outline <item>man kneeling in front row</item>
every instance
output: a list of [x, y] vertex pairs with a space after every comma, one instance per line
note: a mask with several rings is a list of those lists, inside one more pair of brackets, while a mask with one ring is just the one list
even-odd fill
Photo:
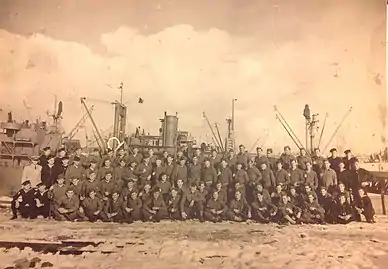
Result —
[[242, 196], [241, 191], [236, 191], [235, 194], [235, 198], [230, 202], [228, 210], [226, 214], [227, 220], [232, 221], [242, 222], [247, 220], [251, 218], [251, 209], [246, 200]]
[[86, 219], [84, 214], [80, 211], [80, 203], [78, 198], [74, 194], [74, 188], [70, 187], [68, 187], [66, 191], [66, 193], [65, 197], [61, 198], [58, 202], [55, 209], [54, 210], [54, 216], [56, 220], [63, 221], [77, 221], [81, 220], [81, 221]]
[[195, 184], [191, 184], [190, 189], [189, 191], [184, 193], [182, 198], [181, 199], [180, 205], [182, 220], [185, 220], [197, 218], [202, 222], [204, 221], [203, 214], [203, 198], [201, 194], [197, 191], [197, 188]]
[[106, 215], [103, 211], [103, 203], [100, 199], [96, 197], [96, 191], [94, 190], [90, 190], [88, 196], [82, 202], [82, 208], [86, 217], [90, 222], [94, 222], [99, 220], [102, 221], [108, 221], [108, 219]]
[[227, 208], [218, 198], [218, 191], [213, 191], [212, 196], [212, 197], [207, 203], [206, 208], [204, 212], [204, 216], [206, 220], [214, 222], [221, 222], [225, 219], [225, 215]]
[[12, 212], [13, 216], [11, 219], [16, 219], [19, 213], [22, 218], [30, 218], [32, 214], [31, 215], [34, 205], [35, 201], [34, 200], [34, 192], [32, 188], [31, 187], [31, 182], [29, 180], [22, 182], [22, 187], [14, 196], [11, 205]]

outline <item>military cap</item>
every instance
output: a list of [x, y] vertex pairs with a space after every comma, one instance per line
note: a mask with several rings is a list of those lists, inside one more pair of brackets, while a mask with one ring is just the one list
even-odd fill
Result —
[[66, 151], [67, 150], [63, 147], [62, 147], [58, 149], [58, 152]]
[[267, 153], [273, 153], [273, 150], [270, 148], [268, 148], [267, 151]]
[[46, 147], [45, 148], [44, 146], [43, 151], [46, 151], [52, 149], [48, 146]]
[[256, 149], [257, 151], [260, 150], [262, 151], [263, 149], [261, 147], [257, 147]]
[[335, 152], [333, 151], [337, 151], [337, 149], [336, 148], [332, 148], [331, 150], [330, 148], [330, 153]]
[[350, 151], [352, 150], [348, 149], [344, 151], [344, 154], [348, 154], [352, 152]]
[[29, 180], [27, 180], [23, 182], [22, 185], [22, 186], [31, 185], [31, 181]]
[[39, 156], [32, 156], [31, 159], [33, 161], [38, 161], [39, 160]]
[[284, 150], [288, 150], [286, 149], [291, 150], [290, 145], [289, 147], [288, 145], [284, 147]]
[[47, 186], [42, 182], [38, 183], [37, 186], [38, 188], [42, 186]]

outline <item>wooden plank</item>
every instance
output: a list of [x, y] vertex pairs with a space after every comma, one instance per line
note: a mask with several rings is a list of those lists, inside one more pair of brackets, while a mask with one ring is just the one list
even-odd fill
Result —
[[[115, 253], [116, 251], [112, 249], [108, 250], [100, 249], [92, 249], [96, 247], [101, 243], [97, 243], [89, 241], [74, 241], [62, 242], [58, 241], [52, 242], [35, 240], [33, 241], [0, 241], [0, 248], [7, 248], [5, 249], [15, 248], [24, 249], [28, 247], [38, 252], [49, 253], [55, 253], [59, 252], [62, 254], [68, 254], [79, 255], [85, 252], [90, 252], [88, 253], [96, 252], [105, 253], [103, 254]], [[89, 249], [83, 249], [88, 246], [93, 246]]]

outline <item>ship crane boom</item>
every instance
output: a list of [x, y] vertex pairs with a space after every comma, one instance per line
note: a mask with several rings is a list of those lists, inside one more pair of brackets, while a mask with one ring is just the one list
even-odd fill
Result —
[[335, 136], [336, 135], [343, 124], [345, 120], [349, 115], [352, 111], [352, 107], [350, 107], [348, 111], [345, 114], [342, 119], [340, 123], [337, 127], [334, 132], [330, 138], [323, 151], [324, 153], [326, 150], [327, 149], [334, 138]]
[[221, 151], [225, 152], [223, 151], [225, 151], [224, 146], [224, 144], [221, 137], [218, 125], [216, 122], [215, 126], [217, 133], [221, 148], [220, 147]]
[[93, 116], [92, 116], [90, 111], [87, 106], [85, 101], [86, 97], [85, 99], [84, 97], [80, 99], [81, 101], [81, 103], [84, 107], [91, 122], [95, 130], [94, 130], [98, 139], [101, 144], [101, 146], [99, 143], [100, 149], [102, 149], [105, 153], [106, 149], [105, 145], [104, 140], [94, 120]]
[[215, 133], [213, 127], [212, 129], [212, 125], [211, 125], [209, 120], [205, 113], [206, 112], [203, 112], [203, 116], [205, 119], [213, 136], [214, 141], [216, 142], [216, 146], [218, 146], [222, 151], [222, 146], [219, 144], [222, 142], [218, 141], [218, 139]]
[[[88, 113], [86, 112], [83, 116], [77, 123], [74, 127], [68, 134], [66, 137], [69, 139], [75, 138], [74, 137], [78, 132], [80, 128], [84, 123], [87, 119], [88, 117]], [[90, 114], [94, 109], [94, 106], [91, 106], [89, 110]]]
[[304, 149], [309, 156], [310, 156], [310, 154], [303, 145], [299, 139], [295, 134], [276, 106], [274, 106], [275, 111], [276, 113], [276, 117], [289, 136], [298, 148], [299, 149]]

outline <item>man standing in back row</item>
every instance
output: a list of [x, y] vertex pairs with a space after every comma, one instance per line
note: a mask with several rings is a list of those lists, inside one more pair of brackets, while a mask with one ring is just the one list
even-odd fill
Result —
[[330, 164], [330, 168], [334, 170], [336, 173], [337, 177], [337, 179], [340, 171], [339, 165], [341, 162], [342, 161], [340, 157], [338, 157], [338, 152], [336, 148], [332, 148], [330, 151], [331, 155], [328, 159], [328, 160]]
[[342, 160], [345, 166], [344, 168], [347, 170], [351, 170], [352, 168], [353, 163], [357, 160], [354, 158], [350, 149], [348, 149], [344, 151], [345, 157], [342, 158]]

